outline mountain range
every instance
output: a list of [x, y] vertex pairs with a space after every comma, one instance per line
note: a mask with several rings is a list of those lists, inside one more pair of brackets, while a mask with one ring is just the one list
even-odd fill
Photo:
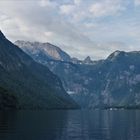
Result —
[[4, 108], [25, 109], [48, 109], [77, 108], [79, 107], [75, 102], [65, 91], [59, 78], [54, 74], [46, 67], [36, 62], [28, 55], [22, 51], [19, 47], [15, 45], [7, 39], [1, 31], [0, 32], [0, 108]]
[[[31, 45], [23, 45], [22, 40], [15, 43], [17, 45], [32, 57], [36, 61], [46, 66], [55, 74], [60, 78], [65, 89], [74, 100], [80, 105], [85, 108], [112, 108], [110, 107], [119, 108], [140, 108], [140, 51], [127, 52], [121, 51], [116, 51], [111, 54], [104, 60], [94, 61], [89, 57], [82, 61], [75, 58], [71, 58], [66, 52], [62, 51], [70, 59], [66, 59], [61, 55], [60, 59], [56, 59], [55, 53], [51, 54], [51, 59], [48, 59], [48, 52], [43, 51], [41, 55], [39, 50], [45, 49], [44, 43], [38, 43], [40, 44], [37, 49], [30, 47]], [[52, 51], [56, 51], [58, 47], [50, 44], [48, 45], [54, 50]], [[34, 55], [35, 50], [39, 52]], [[32, 42], [28, 43], [32, 44]]]

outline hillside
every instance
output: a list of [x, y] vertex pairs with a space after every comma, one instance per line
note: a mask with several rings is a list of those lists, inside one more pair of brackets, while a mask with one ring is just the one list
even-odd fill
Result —
[[42, 65], [37, 63], [29, 56], [16, 46], [6, 39], [6, 38], [1, 31], [0, 34], [0, 87], [7, 90], [14, 94], [14, 95], [11, 96], [16, 96], [18, 103], [18, 108], [27, 109], [34, 109], [38, 108], [42, 109], [65, 108], [75, 108], [79, 107], [77, 105], [70, 97], [65, 91], [58, 77], [51, 72], [48, 68]]

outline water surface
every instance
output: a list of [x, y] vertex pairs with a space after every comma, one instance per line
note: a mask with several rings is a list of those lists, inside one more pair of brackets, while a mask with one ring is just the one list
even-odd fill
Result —
[[114, 111], [106, 110], [102, 111], [86, 110], [70, 110], [66, 111], [62, 110], [54, 110], [52, 111], [19, 111], [15, 112], [11, 111], [12, 112], [0, 112], [0, 140], [56, 140], [140, 140], [140, 111], [136, 110], [118, 110]]

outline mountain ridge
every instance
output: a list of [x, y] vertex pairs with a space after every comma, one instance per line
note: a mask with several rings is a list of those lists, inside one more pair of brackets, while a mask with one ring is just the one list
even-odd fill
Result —
[[19, 48], [13, 44], [8, 40], [6, 38], [2, 32], [0, 34], [0, 83], [0, 87], [6, 89], [7, 91], [11, 91], [18, 101], [18, 108], [27, 109], [48, 109], [59, 108], [57, 109], [66, 108], [78, 108], [78, 106], [70, 97], [65, 91], [59, 78], [54, 74], [46, 67], [34, 61], [30, 56], [26, 54]]
[[32, 53], [34, 56], [34, 57], [36, 60], [41, 58], [42, 59], [46, 59], [51, 60], [51, 59], [55, 60], [66, 61], [70, 61], [71, 59], [69, 55], [61, 49], [58, 47], [47, 42], [47, 43], [34, 42], [26, 41], [19, 40], [14, 43], [21, 48], [28, 54]]

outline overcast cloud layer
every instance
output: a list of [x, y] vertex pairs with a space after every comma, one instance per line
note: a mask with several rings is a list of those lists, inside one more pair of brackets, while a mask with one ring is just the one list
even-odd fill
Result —
[[0, 28], [9, 39], [13, 41], [20, 40], [27, 40], [34, 41], [49, 42], [58, 45], [63, 49], [69, 53], [73, 57], [77, 57], [81, 59], [89, 55], [94, 59], [101, 59], [106, 57], [112, 52], [116, 50], [126, 50], [124, 51], [140, 50], [140, 0], [0, 0]]

